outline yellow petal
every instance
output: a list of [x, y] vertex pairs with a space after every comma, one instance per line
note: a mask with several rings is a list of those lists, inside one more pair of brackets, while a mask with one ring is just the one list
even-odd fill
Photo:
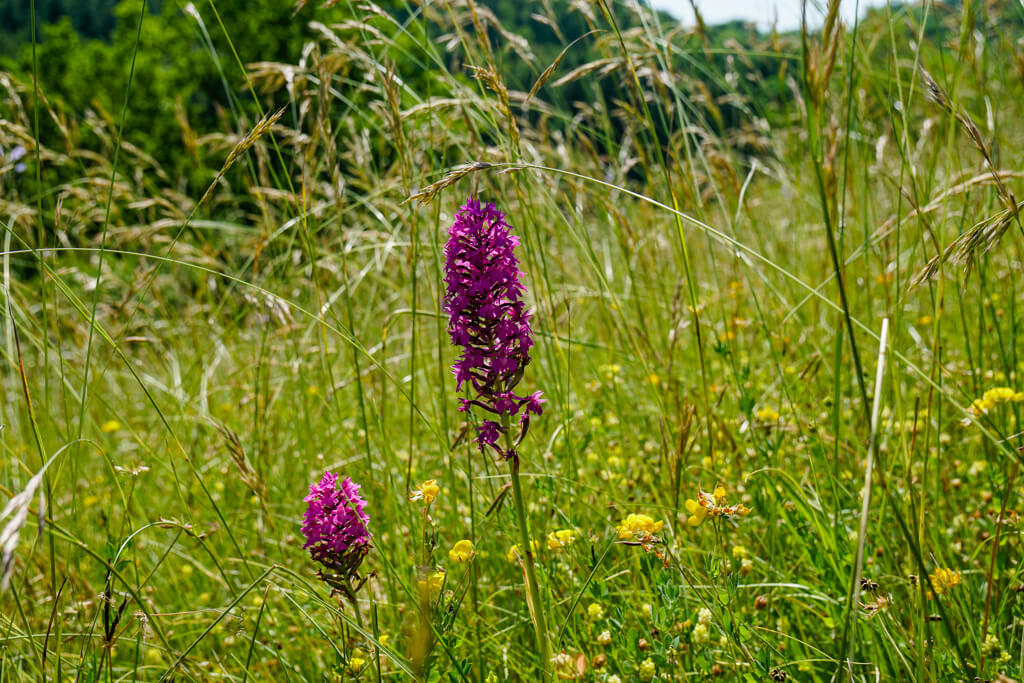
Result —
[[469, 539], [464, 539], [457, 542], [449, 551], [449, 560], [454, 563], [460, 563], [465, 562], [471, 558], [474, 552], [473, 544]]

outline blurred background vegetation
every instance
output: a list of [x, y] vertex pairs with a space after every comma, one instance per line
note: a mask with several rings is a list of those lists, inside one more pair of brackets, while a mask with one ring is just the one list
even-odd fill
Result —
[[[185, 138], [220, 131], [256, 115], [244, 81], [235, 76], [236, 61], [297, 64], [309, 42], [323, 36], [312, 23], [328, 25], [367, 18], [365, 7], [351, 3], [305, 3], [301, 9], [279, 0], [256, 0], [212, 6], [160, 1], [148, 3], [137, 56], [126, 140], [157, 160], [173, 178], [197, 166]], [[36, 7], [38, 44], [32, 51], [29, 3], [18, 0], [0, 0], [0, 65], [27, 83], [33, 72], [58, 116], [91, 111], [111, 122], [117, 117], [126, 64], [131, 63], [140, 7], [140, 0], [39, 0]], [[719, 136], [736, 130], [751, 114], [772, 118], [791, 114], [785, 104], [793, 95], [784, 82], [790, 66], [776, 57], [784, 42], [792, 50], [795, 36], [759, 35], [751, 25], [736, 23], [709, 27], [687, 36], [672, 59], [671, 68], [700, 77], [701, 99], [713, 110], [710, 122]], [[573, 11], [569, 0], [547, 0], [540, 5], [512, 0], [478, 3], [482, 11], [496, 20], [487, 22], [489, 37], [498, 46], [496, 65], [508, 89], [525, 93], [570, 42], [584, 37], [593, 26], [584, 12]], [[625, 96], [619, 79], [598, 77], [616, 65], [605, 63], [587, 78], [576, 78], [545, 94], [545, 99], [559, 115], [545, 123], [554, 129], [564, 129], [588, 102], [621, 99]], [[418, 21], [416, 8], [395, 1], [373, 5], [383, 16], [367, 24], [398, 44], [451, 39], [444, 23]], [[421, 62], [413, 50], [392, 54], [395, 67], [417, 92], [431, 92], [431, 69], [417, 69]], [[603, 57], [593, 40], [581, 39], [558, 62], [561, 75]], [[713, 76], [739, 57], [749, 72], [742, 83], [729, 84]], [[286, 102], [289, 96], [273, 83], [262, 82], [260, 89], [268, 108]], [[611, 6], [621, 29], [637, 28], [638, 17], [619, 2]], [[359, 102], [358, 82], [367, 75], [357, 67], [347, 69], [344, 85], [350, 86], [355, 105]], [[42, 116], [42, 140], [53, 138], [56, 122]], [[662, 13], [659, 20], [678, 37], [680, 33], [672, 16]], [[755, 49], [733, 50], [741, 45], [764, 45], [771, 53], [762, 55]], [[607, 123], [618, 135], [626, 128], [613, 116]], [[97, 147], [86, 130], [78, 145]], [[448, 69], [458, 70], [458, 55], [451, 55]], [[432, 89], [443, 93], [443, 82]]]
[[[214, 5], [149, 0], [136, 54], [135, 49], [140, 0], [39, 0], [35, 3], [37, 43], [31, 43], [31, 3], [21, 0], [0, 0], [0, 66], [26, 91], [34, 73], [51, 113], [39, 117], [40, 139], [44, 144], [74, 129], [73, 139], [63, 141], [83, 150], [104, 151], [95, 131], [75, 120], [87, 113], [112, 126], [119, 110], [126, 66], [134, 60], [135, 71], [125, 141], [158, 162], [162, 176], [187, 191], [200, 189], [213, 177], [205, 163], [198, 163], [196, 140], [258, 119], [261, 114], [246, 91], [255, 84], [267, 109], [287, 103], [290, 97], [279, 78], [238, 77], [238, 65], [301, 63], [304, 50], [325, 37], [322, 27], [363, 20], [381, 40], [393, 41], [399, 48], [388, 57], [416, 93], [444, 93], [444, 77], [423, 66], [422, 55], [409, 48], [419, 42], [452, 40], [448, 22], [422, 21], [418, 7], [394, 0], [368, 5], [350, 2], [298, 3], [262, 0]], [[759, 33], [752, 24], [738, 22], [683, 31], [673, 17], [662, 11], [658, 21], [675, 44], [661, 67], [677, 72], [694, 89], [686, 95], [711, 134], [737, 142], [739, 151], [756, 154], [766, 152], [750, 131], [788, 125], [799, 113], [792, 81], [800, 47], [797, 34]], [[546, 68], [557, 60], [560, 75], [590, 64], [580, 75], [545, 91], [545, 110], [524, 113], [526, 122], [542, 120], [545, 130], [563, 130], [587, 114], [590, 103], [624, 101], [626, 84], [608, 74], [618, 67], [587, 34], [596, 27], [593, 18], [566, 0], [545, 0], [539, 5], [511, 0], [478, 3], [491, 41], [498, 46], [495, 65], [509, 91], [527, 92]], [[358, 83], [367, 77], [365, 65], [348, 64], [340, 85], [354, 108], [366, 103]], [[1008, 43], [1024, 23], [1020, 13], [1010, 11], [1002, 22], [977, 25]], [[620, 30], [640, 28], [641, 20], [621, 2], [610, 5]], [[673, 121], [653, 102], [657, 134], [663, 142], [671, 137]], [[44, 170], [44, 187], [70, 178], [75, 168]], [[618, 116], [604, 119], [605, 133], [617, 140], [627, 127]], [[925, 39], [942, 39], [942, 23], [924, 21]], [[731, 83], [720, 77], [742, 60], [743, 78]], [[450, 53], [446, 70], [459, 71], [459, 56]], [[915, 22], [922, 19], [921, 7], [905, 8]], [[387, 140], [375, 140], [375, 150], [387, 154]], [[595, 152], [609, 153], [601, 139], [595, 141]], [[955, 14], [961, 2], [943, 3]], [[875, 47], [884, 56], [887, 46], [881, 41]], [[13, 118], [0, 102], [0, 115]]]

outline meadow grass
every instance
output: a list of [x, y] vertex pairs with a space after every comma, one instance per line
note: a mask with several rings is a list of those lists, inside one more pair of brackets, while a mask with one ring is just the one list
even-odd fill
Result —
[[[750, 34], [749, 44], [711, 45], [640, 7], [627, 28], [603, 2], [572, 4], [593, 31], [583, 36], [603, 57], [571, 71], [536, 62], [533, 92], [510, 90], [502, 68], [529, 55], [490, 11], [472, 2], [410, 4], [398, 20], [368, 4], [347, 25], [321, 25], [299, 64], [268, 63], [232, 42], [213, 1], [191, 8], [222, 71], [229, 103], [223, 132], [199, 136], [182, 120], [182, 144], [205, 175], [198, 191], [131, 143], [131, 64], [124, 71], [122, 112], [69, 112], [34, 88], [32, 74], [0, 74], [0, 148], [24, 144], [37, 193], [0, 158], [4, 301], [0, 550], [7, 584], [0, 595], [0, 680], [706, 680], [1016, 680], [1024, 669], [1018, 424], [1022, 405], [1016, 287], [1021, 261], [1021, 46], [1005, 34], [1024, 10], [972, 3], [884, 9], [857, 26], [841, 26], [832, 2], [821, 27], [796, 36]], [[458, 411], [444, 303], [444, 246], [455, 209], [470, 195], [498, 204], [517, 234], [536, 343], [521, 388], [549, 399], [520, 448], [523, 514], [518, 520], [506, 465], [473, 444], [477, 418]], [[326, 469], [361, 483], [373, 539], [354, 605], [319, 581], [299, 530], [305, 495]], [[520, 528], [535, 540], [540, 627], [530, 621]], [[604, 83], [591, 101], [559, 106], [548, 94], [577, 79]], [[618, 533], [630, 513], [652, 518], [641, 543]], [[441, 488], [433, 502], [409, 499], [429, 479]], [[539, 657], [534, 627], [545, 630], [555, 656]], [[715, 512], [740, 504], [751, 512], [702, 516], [701, 493]], [[72, 180], [47, 185], [48, 169], [73, 169]], [[771, 102], [751, 97], [769, 84], [783, 94]], [[138, 50], [147, 50], [145, 11], [140, 12]]]

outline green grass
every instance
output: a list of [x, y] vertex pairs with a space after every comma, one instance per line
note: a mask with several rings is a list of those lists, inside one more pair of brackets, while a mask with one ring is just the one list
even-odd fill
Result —
[[[1007, 39], [1023, 12], [970, 5], [876, 12], [862, 25], [712, 47], [646, 13], [619, 27], [603, 5], [587, 5], [590, 44], [607, 60], [571, 78], [592, 81], [594, 97], [571, 111], [548, 100], [567, 72], [557, 67], [530, 102], [502, 80], [502, 65], [521, 60], [485, 15], [462, 5], [429, 5], [402, 24], [364, 12], [352, 25], [326, 27], [299, 67], [255, 63], [206, 3], [198, 8], [232, 102], [221, 132], [174, 141], [196, 155], [192, 180], [173, 178], [134, 145], [129, 63], [121, 83], [124, 117], [66, 111], [33, 88], [33, 73], [0, 75], [0, 147], [29, 146], [29, 170], [21, 176], [0, 160], [0, 217], [4, 230], [0, 502], [21, 493], [47, 467], [23, 504], [8, 587], [0, 593], [0, 680], [541, 680], [546, 674], [589, 681], [676, 680], [1017, 680], [1024, 669], [1019, 462], [1021, 403], [1011, 398], [979, 413], [971, 403], [995, 386], [1023, 390], [1017, 345], [1022, 226], [1015, 213], [1024, 157], [1019, 46]], [[506, 557], [520, 538], [507, 465], [477, 452], [449, 370], [455, 356], [443, 311], [443, 247], [454, 210], [472, 193], [499, 205], [518, 234], [537, 344], [521, 387], [549, 398], [520, 449], [525, 518], [537, 543], [539, 598], [557, 662], [539, 661], [520, 564]], [[318, 580], [299, 530], [304, 494], [326, 469], [361, 483], [374, 540], [356, 610]], [[718, 487], [752, 513], [688, 525], [687, 501]], [[664, 523], [652, 548], [620, 543], [616, 527], [632, 512]], [[914, 282], [925, 265], [976, 224], [1006, 228], [935, 262], [936, 275]], [[408, 496], [428, 478], [442, 489], [428, 509]], [[473, 560], [457, 563], [447, 552], [462, 538], [474, 542]], [[577, 529], [571, 548], [549, 549], [549, 532]], [[929, 97], [919, 67], [925, 67], [945, 94]], [[947, 591], [937, 582], [944, 567], [960, 573]], [[423, 37], [443, 32], [460, 39], [452, 48]]]

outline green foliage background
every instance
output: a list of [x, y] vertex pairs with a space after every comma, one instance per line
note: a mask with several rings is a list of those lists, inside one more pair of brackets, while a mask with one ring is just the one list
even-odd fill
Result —
[[[271, 62], [286, 64], [299, 61], [303, 47], [317, 35], [310, 21], [328, 25], [365, 17], [352, 3], [337, 3], [325, 9], [311, 2], [297, 12], [292, 4], [275, 0], [254, 0], [213, 6], [198, 3], [206, 22], [187, 12], [176, 2], [148, 3], [136, 60], [126, 139], [157, 160], [171, 177], [183, 176], [194, 182], [195, 161], [182, 139], [184, 125], [197, 136], [237, 126], [258, 116], [246, 92], [247, 84], [236, 77], [236, 63]], [[0, 23], [1, 65], [27, 79], [34, 65], [40, 87], [56, 107], [70, 115], [92, 109], [109, 122], [116, 120], [127, 64], [131, 63], [141, 5], [139, 0], [72, 2], [65, 0], [40, 0], [37, 9], [39, 40], [34, 53], [29, 40], [29, 5], [21, 0], [0, 1]], [[590, 30], [582, 13], [570, 11], [568, 0], [550, 0], [546, 6], [558, 20], [556, 26], [538, 21], [533, 3], [503, 0], [480, 4], [499, 18], [507, 33], [520, 36], [519, 50], [499, 49], [497, 65], [509, 89], [526, 92], [569, 43]], [[785, 70], [774, 57], [747, 55], [746, 65], [765, 78], [749, 78], [741, 87], [747, 103], [740, 108], [726, 103], [716, 107], [711, 122], [719, 135], [733, 129], [752, 112], [772, 118], [786, 115]], [[754, 35], [740, 23], [710, 27], [702, 38], [691, 37], [691, 49], [677, 56], [672, 67], [707, 76], [707, 101], [729, 94], [731, 87], [712, 75], [721, 73], [729, 52], [723, 46], [749, 40]], [[377, 6], [395, 21], [377, 19], [371, 24], [401, 45], [405, 40], [414, 50], [392, 54], [396, 70], [413, 75], [411, 86], [421, 92], [430, 92], [431, 68], [413, 57], [416, 42], [441, 40], [440, 30], [419, 36], [415, 13], [400, 2], [383, 2]], [[612, 102], [625, 96], [618, 83], [611, 79], [577, 79], [547, 94], [554, 110], [570, 113], [582, 102]], [[591, 41], [582, 40], [559, 62], [562, 74], [601, 57]], [[617, 20], [625, 30], [635, 25], [635, 16], [616, 3]], [[569, 122], [562, 116], [544, 122], [554, 130], [564, 129]], [[85, 129], [76, 143], [97, 149], [95, 141]], [[42, 118], [44, 140], [54, 134], [53, 122]], [[357, 69], [349, 74], [348, 84], [356, 85], [366, 74]], [[609, 118], [609, 134], [621, 133], [621, 123]], [[489, 37], [500, 46], [503, 35], [492, 28]], [[286, 99], [280, 95], [265, 102], [270, 109]], [[672, 18], [663, 14], [661, 20], [671, 27]]]

